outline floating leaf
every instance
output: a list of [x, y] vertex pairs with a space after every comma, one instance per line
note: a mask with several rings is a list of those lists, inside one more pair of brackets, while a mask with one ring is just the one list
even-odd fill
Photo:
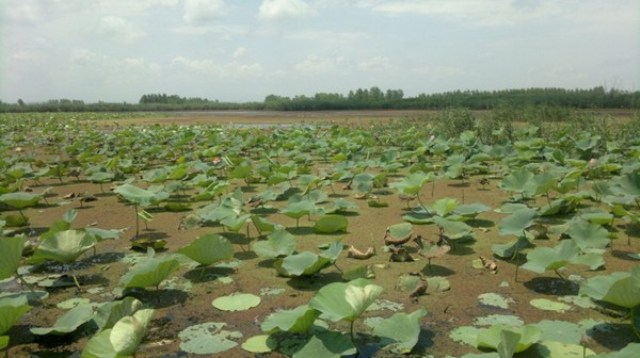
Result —
[[223, 311], [243, 311], [258, 306], [261, 301], [260, 297], [252, 294], [238, 293], [227, 296], [222, 296], [217, 298], [212, 301], [212, 305], [216, 308]]
[[508, 308], [510, 303], [514, 303], [512, 299], [496, 293], [484, 293], [480, 295], [479, 294], [478, 298], [481, 304], [485, 305], [490, 306], [506, 309]]
[[473, 325], [486, 326], [497, 325], [516, 326], [520, 326], [524, 325], [524, 321], [520, 318], [516, 316], [512, 315], [507, 315], [495, 314], [491, 315], [482, 317], [477, 317], [474, 321]]
[[478, 334], [482, 329], [477, 327], [469, 326], [461, 326], [454, 329], [449, 333], [449, 337], [454, 341], [476, 347], [477, 338]]
[[256, 354], [263, 353], [267, 353], [273, 351], [277, 346], [277, 344], [273, 338], [269, 335], [259, 335], [248, 338], [241, 346], [242, 349], [248, 352]]
[[530, 300], [530, 304], [534, 307], [543, 310], [547, 311], [564, 312], [571, 309], [571, 306], [564, 303], [554, 301], [542, 298], [538, 298]]
[[228, 331], [223, 329], [227, 324], [223, 322], [209, 322], [188, 327], [177, 334], [180, 339], [180, 349], [188, 353], [204, 355], [210, 355], [226, 351], [237, 346], [239, 344], [233, 340], [242, 338], [242, 333], [237, 331]]

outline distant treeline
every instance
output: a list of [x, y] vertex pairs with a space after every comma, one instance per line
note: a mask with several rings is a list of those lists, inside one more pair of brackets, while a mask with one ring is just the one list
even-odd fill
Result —
[[189, 98], [164, 94], [144, 94], [137, 103], [110, 103], [106, 102], [88, 103], [78, 100], [61, 99], [38, 103], [25, 103], [22, 99], [15, 103], [0, 102], [0, 112], [88, 112], [161, 111], [222, 110], [258, 110], [291, 111], [404, 109], [429, 109], [464, 108], [475, 110], [493, 109], [506, 106], [547, 106], [585, 109], [589, 108], [610, 109], [640, 109], [640, 91], [628, 91], [598, 87], [590, 89], [537, 88], [488, 91], [468, 90], [429, 94], [421, 94], [415, 97], [404, 97], [404, 92], [400, 89], [384, 91], [375, 86], [369, 89], [359, 89], [350, 91], [347, 95], [336, 93], [317, 93], [313, 96], [296, 96], [292, 98], [273, 94], [266, 97], [263, 102], [245, 102], [241, 103], [223, 102], [201, 98]]

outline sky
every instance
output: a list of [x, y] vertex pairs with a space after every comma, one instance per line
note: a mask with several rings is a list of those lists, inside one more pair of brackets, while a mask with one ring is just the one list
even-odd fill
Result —
[[291, 97], [325, 92], [345, 94], [359, 88], [402, 89], [407, 97], [456, 90], [492, 90], [535, 87], [592, 88], [597, 86], [627, 90], [640, 90], [640, 0], [202, 0], [0, 0], [0, 101], [14, 103], [20, 99], [27, 103], [66, 98], [92, 103], [100, 101], [136, 103], [143, 94], [163, 93], [236, 102], [261, 101], [269, 94]]

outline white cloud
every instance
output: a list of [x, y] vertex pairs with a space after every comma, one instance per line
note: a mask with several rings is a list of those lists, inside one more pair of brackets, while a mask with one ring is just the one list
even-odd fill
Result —
[[43, 11], [39, 3], [32, 0], [21, 0], [17, 1], [7, 1], [3, 4], [3, 13], [2, 17], [10, 21], [31, 23], [35, 23], [42, 19], [43, 15]]
[[226, 11], [224, 0], [186, 0], [184, 8], [185, 13], [184, 14], [183, 19], [189, 24], [199, 25], [207, 23], [214, 19], [218, 18], [224, 15]]
[[313, 55], [306, 58], [302, 61], [294, 65], [295, 70], [307, 74], [315, 74], [333, 72], [336, 68], [336, 63], [342, 61], [342, 58], [333, 59], [329, 58], [323, 58]]
[[377, 56], [369, 60], [358, 63], [358, 68], [363, 71], [382, 70], [388, 70], [394, 67], [390, 62], [389, 58], [382, 56]]
[[277, 20], [285, 18], [295, 18], [308, 16], [314, 14], [314, 10], [303, 0], [263, 0], [259, 8], [258, 18], [266, 20]]
[[139, 30], [135, 25], [120, 17], [112, 16], [106, 16], [101, 18], [100, 23], [100, 28], [101, 32], [113, 38], [117, 41], [125, 43], [132, 43], [146, 34], [143, 31]]
[[175, 64], [188, 70], [203, 74], [212, 75], [221, 78], [237, 78], [251, 76], [259, 77], [264, 73], [262, 65], [258, 63], [247, 64], [235, 62], [227, 63], [222, 63], [209, 59], [190, 59], [183, 56], [177, 56], [171, 61]]
[[233, 58], [239, 58], [243, 56], [246, 52], [247, 51], [246, 48], [242, 47], [240, 47], [236, 49], [233, 54]]

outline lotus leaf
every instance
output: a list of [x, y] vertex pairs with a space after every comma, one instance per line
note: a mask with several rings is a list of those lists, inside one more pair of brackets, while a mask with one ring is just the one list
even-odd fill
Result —
[[275, 262], [275, 266], [278, 273], [286, 277], [307, 276], [312, 275], [332, 264], [334, 260], [329, 259], [308, 251], [306, 251], [299, 253], [290, 255]]
[[151, 190], [151, 188], [147, 189], [143, 189], [128, 183], [118, 186], [114, 189], [114, 193], [121, 195], [123, 198], [137, 206], [146, 207], [157, 204], [167, 198], [169, 194], [160, 190], [156, 191]]
[[480, 203], [473, 203], [471, 204], [463, 204], [458, 206], [453, 210], [453, 214], [461, 216], [465, 218], [475, 218], [479, 214], [488, 211], [492, 208], [484, 204]]
[[217, 298], [212, 301], [212, 305], [216, 308], [223, 311], [244, 311], [254, 307], [258, 306], [261, 301], [260, 297], [252, 294], [241, 293], [238, 293], [227, 296], [222, 296]]
[[138, 310], [142, 308], [142, 302], [132, 297], [128, 296], [121, 300], [109, 302], [98, 308], [95, 314], [94, 320], [101, 331], [102, 330], [112, 328], [117, 321], [126, 316], [130, 316]]
[[[359, 317], [359, 313], [361, 313], [375, 300], [382, 290], [379, 286], [371, 285], [367, 279], [357, 279], [347, 283], [339, 282], [332, 283], [324, 286], [320, 289], [309, 303], [310, 307], [322, 312], [323, 316], [332, 321], [338, 321], [343, 320], [352, 321]], [[347, 298], [347, 287], [352, 287], [357, 288], [357, 291], [352, 288], [350, 296], [351, 304]], [[365, 290], [368, 285], [370, 285], [369, 289]], [[362, 311], [356, 310], [356, 308], [362, 309]]]
[[442, 231], [449, 239], [460, 239], [471, 235], [472, 231], [472, 228], [464, 222], [454, 221], [449, 220], [435, 215], [433, 221]]
[[521, 267], [523, 268], [538, 273], [543, 273], [548, 270], [554, 270], [554, 272], [572, 261], [572, 259], [578, 255], [579, 251], [576, 245], [573, 241], [565, 240], [560, 242], [560, 244], [553, 248], [545, 247], [538, 247], [527, 254], [527, 262]]
[[514, 303], [513, 299], [504, 296], [496, 293], [484, 293], [478, 296], [480, 303], [489, 306], [496, 307], [504, 309], [508, 309], [510, 303]]
[[252, 244], [253, 249], [258, 256], [266, 258], [274, 258], [287, 256], [292, 254], [295, 250], [295, 246], [296, 244], [294, 236], [285, 230], [277, 230], [268, 235], [266, 241], [257, 241]]
[[303, 305], [292, 309], [279, 311], [272, 313], [265, 318], [261, 326], [262, 331], [266, 333], [273, 333], [279, 331], [285, 331], [291, 333], [302, 333], [307, 331], [312, 327], [315, 320], [320, 315], [319, 311], [311, 308], [307, 305]]
[[[540, 329], [534, 326], [511, 327], [502, 325], [496, 325], [479, 331], [477, 338], [477, 348], [485, 348], [498, 349], [500, 344], [507, 349], [506, 347], [513, 347], [512, 351], [515, 353], [519, 353], [525, 351], [532, 345], [536, 343], [540, 340], [542, 333]], [[508, 332], [505, 334], [502, 332]]]
[[190, 244], [178, 250], [178, 253], [182, 254], [197, 262], [201, 265], [207, 266], [222, 260], [233, 258], [234, 251], [232, 245], [229, 240], [217, 234], [208, 234], [198, 238], [190, 243]]
[[450, 215], [460, 204], [458, 200], [454, 198], [443, 198], [436, 201], [431, 208], [433, 213], [442, 217]]
[[44, 240], [39, 244], [29, 262], [34, 263], [42, 263], [50, 260], [66, 264], [70, 263], [74, 261], [87, 250], [95, 246], [96, 242], [95, 237], [82, 230], [67, 230], [56, 233], [55, 235]]
[[210, 355], [226, 351], [239, 345], [233, 339], [238, 339], [242, 337], [242, 333], [238, 331], [230, 331], [223, 329], [227, 323], [219, 322], [209, 322], [188, 327], [180, 332], [178, 336], [180, 339], [180, 349], [188, 353], [204, 355]]
[[515, 212], [509, 216], [502, 219], [499, 225], [499, 231], [500, 235], [512, 235], [521, 236], [527, 228], [533, 225], [534, 219], [537, 213], [536, 209], [523, 209]]
[[7, 332], [18, 322], [23, 315], [31, 309], [28, 303], [27, 297], [24, 295], [20, 295], [15, 297], [6, 297], [0, 298], [0, 336], [4, 335]]
[[392, 239], [401, 239], [405, 238], [409, 236], [413, 233], [413, 227], [411, 223], [401, 223], [399, 224], [392, 225], [387, 228], [388, 232]]
[[271, 336], [267, 335], [258, 335], [248, 338], [241, 346], [241, 348], [246, 351], [252, 353], [267, 353], [273, 351], [277, 347], [277, 343]]
[[232, 232], [238, 232], [246, 224], [251, 220], [251, 214], [246, 214], [242, 215], [235, 216], [237, 215], [228, 216], [219, 222], [224, 226], [224, 227]]
[[[538, 357], [556, 357], [573, 358], [593, 357], [597, 354], [590, 349], [578, 344], [564, 343], [551, 340], [545, 340], [543, 339], [534, 346]], [[600, 355], [596, 356], [600, 357]]]
[[519, 193], [526, 197], [532, 196], [536, 193], [537, 185], [533, 179], [535, 175], [525, 168], [519, 168], [512, 172], [507, 176], [503, 180], [500, 185], [501, 188], [507, 191]]
[[314, 226], [314, 232], [322, 234], [329, 234], [339, 232], [346, 232], [347, 230], [348, 222], [347, 218], [341, 215], [324, 215], [319, 218], [316, 222]]
[[73, 332], [81, 326], [91, 320], [94, 316], [93, 307], [89, 305], [80, 305], [73, 308], [58, 318], [52, 327], [44, 328], [39, 328], [35, 327], [30, 329], [31, 333], [38, 335], [46, 335], [50, 334], [57, 335], [65, 335]]
[[420, 320], [428, 313], [423, 307], [409, 314], [402, 312], [395, 313], [390, 317], [383, 320], [373, 327], [373, 333], [382, 338], [381, 345], [385, 345], [390, 344], [389, 348], [393, 353], [400, 354], [405, 354], [410, 353], [413, 348], [417, 343], [421, 329]]
[[7, 238], [0, 237], [0, 280], [3, 280], [16, 274], [22, 257], [22, 253], [27, 239], [23, 236], [16, 236], [14, 237], [5, 237]]
[[530, 302], [531, 305], [539, 309], [547, 311], [564, 312], [571, 309], [571, 306], [564, 303], [554, 301], [542, 298], [538, 298], [536, 299], [532, 299]]
[[589, 248], [601, 249], [605, 248], [610, 242], [608, 230], [597, 224], [595, 224], [582, 220], [577, 220], [577, 222], [572, 223], [566, 232], [576, 243], [582, 250], [591, 249]]
[[116, 352], [122, 355], [134, 355], [143, 338], [146, 333], [147, 327], [154, 313], [154, 309], [143, 309], [136, 312], [131, 316], [126, 316], [120, 319], [113, 327], [110, 336], [110, 341]]
[[38, 194], [26, 192], [14, 192], [0, 195], [0, 203], [3, 203], [15, 209], [20, 210], [31, 207], [36, 206], [41, 199], [43, 198], [43, 194]]
[[166, 257], [147, 258], [146, 260], [142, 261], [129, 270], [120, 280], [120, 285], [124, 288], [130, 288], [137, 287], [142, 288], [155, 286], [156, 287], [174, 271], [179, 267], [179, 261], [171, 256], [164, 256]]
[[411, 174], [399, 181], [390, 184], [389, 186], [396, 189], [400, 194], [409, 195], [418, 195], [424, 185], [425, 184], [433, 179], [432, 174], [426, 174], [423, 172], [416, 172]]
[[347, 355], [351, 355], [355, 353], [356, 349], [351, 341], [349, 335], [338, 332], [325, 330], [312, 336], [301, 349], [295, 352], [292, 357], [295, 358], [339, 358]]
[[630, 309], [640, 305], [640, 266], [635, 266], [628, 272], [615, 272], [609, 275], [601, 275], [590, 278], [581, 285], [580, 292], [581, 295], [587, 295], [593, 299], [607, 302], [619, 306]]

